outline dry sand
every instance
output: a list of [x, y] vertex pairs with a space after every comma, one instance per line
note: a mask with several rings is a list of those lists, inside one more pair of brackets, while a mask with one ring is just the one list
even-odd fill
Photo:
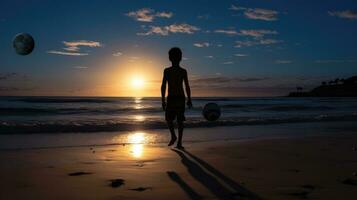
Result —
[[353, 134], [330, 135], [298, 138], [192, 143], [187, 146], [185, 151], [177, 150], [161, 145], [147, 145], [141, 144], [92, 147], [15, 150], [0, 150], [0, 199], [93, 199], [106, 199], [110, 200], [121, 199], [179, 199], [318, 199], [356, 199], [357, 195], [357, 135]]

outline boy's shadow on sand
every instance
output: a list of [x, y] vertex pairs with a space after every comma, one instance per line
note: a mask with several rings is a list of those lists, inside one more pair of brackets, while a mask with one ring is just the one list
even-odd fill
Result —
[[[185, 150], [171, 149], [181, 157], [181, 161], [188, 171], [191, 176], [200, 183], [219, 199], [227, 200], [230, 199], [262, 199], [255, 194], [249, 191], [228, 177], [224, 175], [219, 171], [204, 161]], [[204, 198], [196, 192], [175, 172], [169, 170], [167, 173], [171, 180], [177, 183], [186, 193], [190, 198], [194, 200], [199, 200]]]

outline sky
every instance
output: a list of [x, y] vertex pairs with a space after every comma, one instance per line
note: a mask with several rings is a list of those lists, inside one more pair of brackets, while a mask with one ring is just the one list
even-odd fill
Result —
[[[169, 1], [95, 0], [87, 1], [1, 0], [0, 5], [0, 95], [51, 96], [159, 96], [163, 69], [170, 66], [167, 53], [170, 48], [176, 46], [182, 48], [183, 56], [181, 66], [187, 69], [193, 96], [278, 96], [285, 95], [299, 86], [308, 91], [326, 81], [337, 78], [347, 78], [357, 74], [357, 0], [230, 0], [211, 1], [191, 0]], [[29, 56], [17, 55], [11, 43], [17, 33], [29, 33], [35, 39], [35, 49]]]

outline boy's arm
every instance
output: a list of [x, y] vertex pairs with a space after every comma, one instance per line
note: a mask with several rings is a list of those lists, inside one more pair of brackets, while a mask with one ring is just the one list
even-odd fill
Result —
[[187, 98], [187, 104], [189, 108], [192, 108], [191, 93], [191, 92], [188, 79], [187, 70], [184, 77], [185, 88], [187, 95], [188, 100]]
[[162, 83], [161, 87], [161, 91], [162, 105], [163, 110], [165, 110], [166, 106], [165, 96], [166, 90], [166, 85], [167, 79], [165, 71], [164, 71]]

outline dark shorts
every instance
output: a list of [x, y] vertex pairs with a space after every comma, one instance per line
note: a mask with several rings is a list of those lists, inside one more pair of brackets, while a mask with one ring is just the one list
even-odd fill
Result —
[[167, 99], [167, 104], [165, 113], [165, 117], [166, 121], [174, 121], [176, 118], [178, 122], [186, 121], [185, 120], [185, 114], [184, 116], [185, 108], [185, 97], [183, 96], [168, 96]]

